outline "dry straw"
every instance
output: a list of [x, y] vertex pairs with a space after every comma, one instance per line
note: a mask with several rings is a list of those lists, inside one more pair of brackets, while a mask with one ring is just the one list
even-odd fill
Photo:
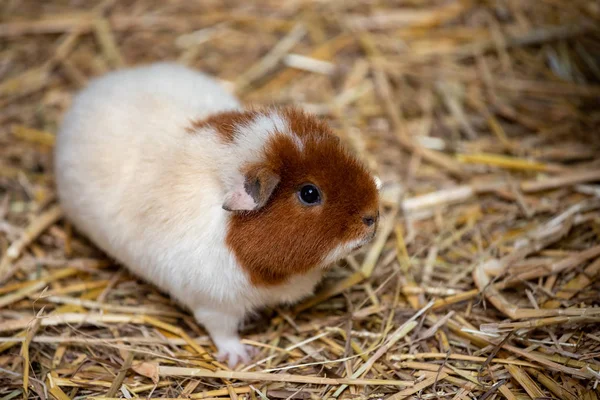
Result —
[[[592, 400], [600, 397], [600, 67], [600, 8], [596, 0], [489, 1], [453, 0], [315, 2], [311, 1], [199, 2], [153, 0], [77, 2], [15, 0], [0, 2], [0, 398], [109, 399], [124, 398], [263, 399], [531, 399]], [[216, 75], [249, 105], [296, 104], [329, 120], [338, 133], [383, 178], [382, 221], [376, 241], [333, 269], [315, 296], [296, 306], [264, 311], [244, 328], [244, 341], [258, 349], [251, 363], [232, 371], [213, 359], [214, 348], [200, 325], [153, 287], [136, 279], [104, 256], [64, 221], [53, 190], [51, 153], [58, 124], [74, 93], [93, 77], [118, 68], [157, 60], [175, 60]]]

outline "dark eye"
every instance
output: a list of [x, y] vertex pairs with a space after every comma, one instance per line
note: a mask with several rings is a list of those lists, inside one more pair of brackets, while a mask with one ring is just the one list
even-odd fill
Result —
[[306, 205], [315, 205], [321, 203], [321, 197], [320, 193], [318, 189], [315, 185], [310, 184], [306, 184], [301, 187], [299, 193], [299, 197], [302, 202]]

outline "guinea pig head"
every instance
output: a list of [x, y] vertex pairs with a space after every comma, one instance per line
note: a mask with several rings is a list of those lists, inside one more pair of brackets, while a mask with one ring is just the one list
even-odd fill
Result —
[[276, 120], [267, 136], [258, 161], [254, 161], [242, 167], [245, 193], [229, 194], [223, 207], [232, 211], [226, 240], [228, 245], [255, 285], [266, 286], [281, 283], [293, 275], [305, 273], [311, 269], [324, 267], [343, 257], [372, 239], [377, 229], [379, 214], [379, 196], [376, 180], [362, 163], [345, 148], [326, 124], [309, 115], [295, 109], [285, 109], [267, 114]]

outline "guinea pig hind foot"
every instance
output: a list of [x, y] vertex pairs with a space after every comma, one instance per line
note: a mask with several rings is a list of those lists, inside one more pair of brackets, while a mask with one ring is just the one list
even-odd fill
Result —
[[243, 318], [243, 316], [225, 312], [202, 308], [194, 311], [194, 315], [197, 321], [204, 326], [218, 350], [216, 357], [219, 361], [226, 362], [230, 368], [234, 368], [238, 363], [248, 364], [254, 352], [252, 348], [241, 343], [238, 333], [238, 328]]

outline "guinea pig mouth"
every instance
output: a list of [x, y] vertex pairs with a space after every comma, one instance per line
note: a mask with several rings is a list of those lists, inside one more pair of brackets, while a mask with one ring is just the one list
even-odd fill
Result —
[[367, 241], [363, 241], [357, 244], [353, 247], [352, 246], [351, 251], [355, 251], [361, 248], [368, 243]]
[[352, 247], [352, 251], [354, 251], [364, 246], [372, 241], [375, 235], [375, 232], [372, 232], [365, 238]]

